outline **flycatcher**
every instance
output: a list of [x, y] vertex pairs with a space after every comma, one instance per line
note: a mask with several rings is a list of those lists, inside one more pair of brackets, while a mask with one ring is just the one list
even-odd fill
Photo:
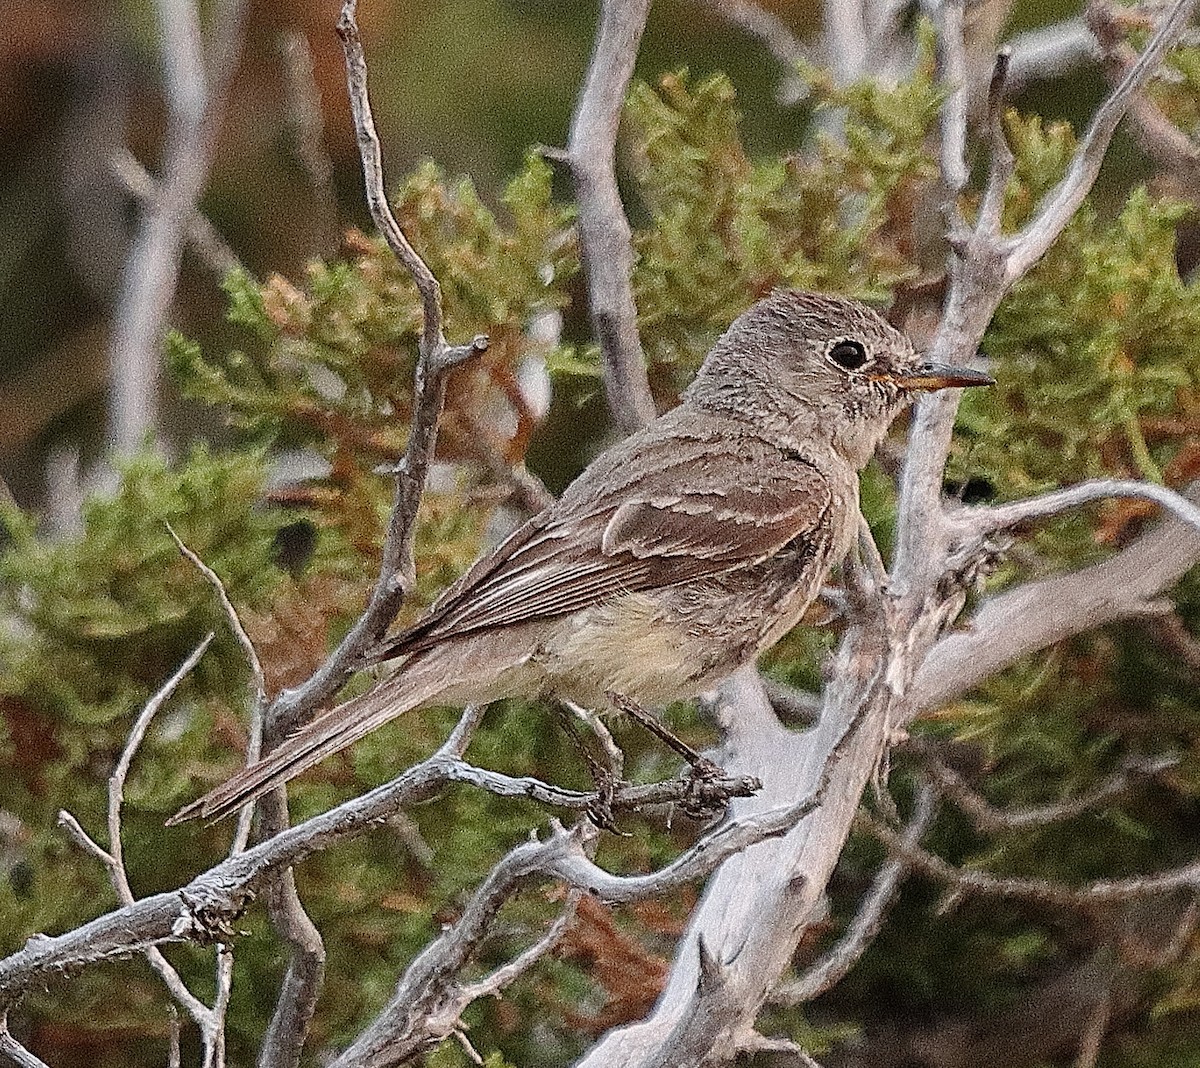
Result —
[[992, 384], [991, 377], [970, 369], [924, 364], [907, 338], [869, 308], [845, 297], [780, 290], [740, 315], [714, 345], [677, 407], [594, 459], [552, 507], [532, 518], [449, 587], [418, 623], [384, 642], [371, 662], [399, 661], [395, 670], [366, 693], [317, 717], [267, 755], [173, 817], [223, 817], [409, 710], [431, 705], [483, 703], [510, 696], [562, 698], [597, 709], [615, 692], [651, 708], [701, 693], [764, 651], [795, 625], [857, 536], [859, 475], [899, 411], [920, 391]]

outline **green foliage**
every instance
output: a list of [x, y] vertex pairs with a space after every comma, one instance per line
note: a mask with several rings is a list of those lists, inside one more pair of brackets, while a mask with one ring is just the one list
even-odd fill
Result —
[[[167, 348], [172, 369], [187, 396], [226, 409], [232, 422], [260, 439], [306, 444], [331, 456], [394, 456], [402, 446], [422, 318], [420, 298], [411, 279], [382, 240], [352, 233], [347, 241], [354, 261], [310, 263], [302, 289], [276, 275], [262, 285], [237, 270], [226, 279], [231, 321], [246, 329], [257, 343], [251, 348], [206, 357], [197, 346], [176, 335]], [[571, 212], [551, 202], [551, 175], [547, 164], [530, 154], [522, 171], [510, 182], [503, 198], [510, 222], [503, 226], [466, 179], [450, 184], [432, 163], [423, 164], [399, 189], [394, 211], [409, 240], [421, 251], [441, 285], [446, 317], [459, 340], [486, 332], [492, 341], [485, 356], [457, 375], [458, 385], [450, 397], [448, 435], [455, 437], [454, 414], [486, 403], [487, 394], [501, 392], [522, 357], [541, 350], [524, 332], [535, 314], [561, 307], [566, 301], [564, 288], [578, 268], [573, 245], [561, 237]]]
[[916, 275], [911, 249], [896, 223], [936, 172], [926, 143], [940, 100], [927, 50], [914, 79], [891, 91], [866, 81], [843, 89], [817, 67], [802, 70], [819, 112], [843, 117], [844, 141], [818, 132], [804, 151], [789, 157], [751, 161], [742, 143], [732, 84], [718, 74], [695, 82], [684, 72], [663, 78], [657, 91], [641, 83], [632, 89], [627, 111], [632, 172], [650, 223], [636, 231], [638, 261], [633, 280], [645, 346], [652, 367], [676, 389], [691, 375], [717, 334], [752, 301], [779, 285], [843, 292], [874, 302], [886, 300], [897, 284]]

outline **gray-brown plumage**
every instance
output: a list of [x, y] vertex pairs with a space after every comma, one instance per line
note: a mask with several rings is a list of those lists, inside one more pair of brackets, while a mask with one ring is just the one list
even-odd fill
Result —
[[427, 705], [484, 702], [507, 696], [552, 696], [599, 708], [613, 691], [649, 707], [697, 695], [767, 648], [794, 626], [856, 537], [859, 475], [896, 415], [916, 391], [990, 383], [989, 377], [970, 370], [923, 365], [907, 339], [870, 309], [844, 297], [779, 290], [741, 315], [715, 344], [679, 406], [596, 458], [552, 507], [530, 520], [450, 587], [415, 626], [389, 640], [377, 659], [400, 661], [396, 670], [367, 693], [321, 715], [262, 759], [175, 816], [222, 817], [408, 710]]

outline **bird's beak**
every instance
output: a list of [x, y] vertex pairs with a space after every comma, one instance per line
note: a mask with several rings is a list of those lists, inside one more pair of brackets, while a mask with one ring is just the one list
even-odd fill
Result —
[[933, 391], [948, 388], [959, 388], [994, 385], [996, 381], [990, 375], [969, 368], [946, 365], [927, 363], [907, 372], [890, 373], [884, 377], [905, 389], [913, 391]]

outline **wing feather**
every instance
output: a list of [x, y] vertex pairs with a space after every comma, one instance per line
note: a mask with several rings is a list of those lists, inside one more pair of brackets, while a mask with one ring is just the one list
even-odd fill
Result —
[[655, 470], [632, 468], [622, 477], [611, 470], [583, 475], [552, 509], [528, 522], [490, 555], [476, 564], [436, 602], [425, 618], [390, 642], [384, 657], [416, 652], [450, 637], [570, 613], [627, 593], [663, 588], [721, 572], [751, 566], [817, 529], [831, 502], [826, 480], [813, 465], [755, 440], [736, 451], [699, 459], [685, 448], [672, 451]]

